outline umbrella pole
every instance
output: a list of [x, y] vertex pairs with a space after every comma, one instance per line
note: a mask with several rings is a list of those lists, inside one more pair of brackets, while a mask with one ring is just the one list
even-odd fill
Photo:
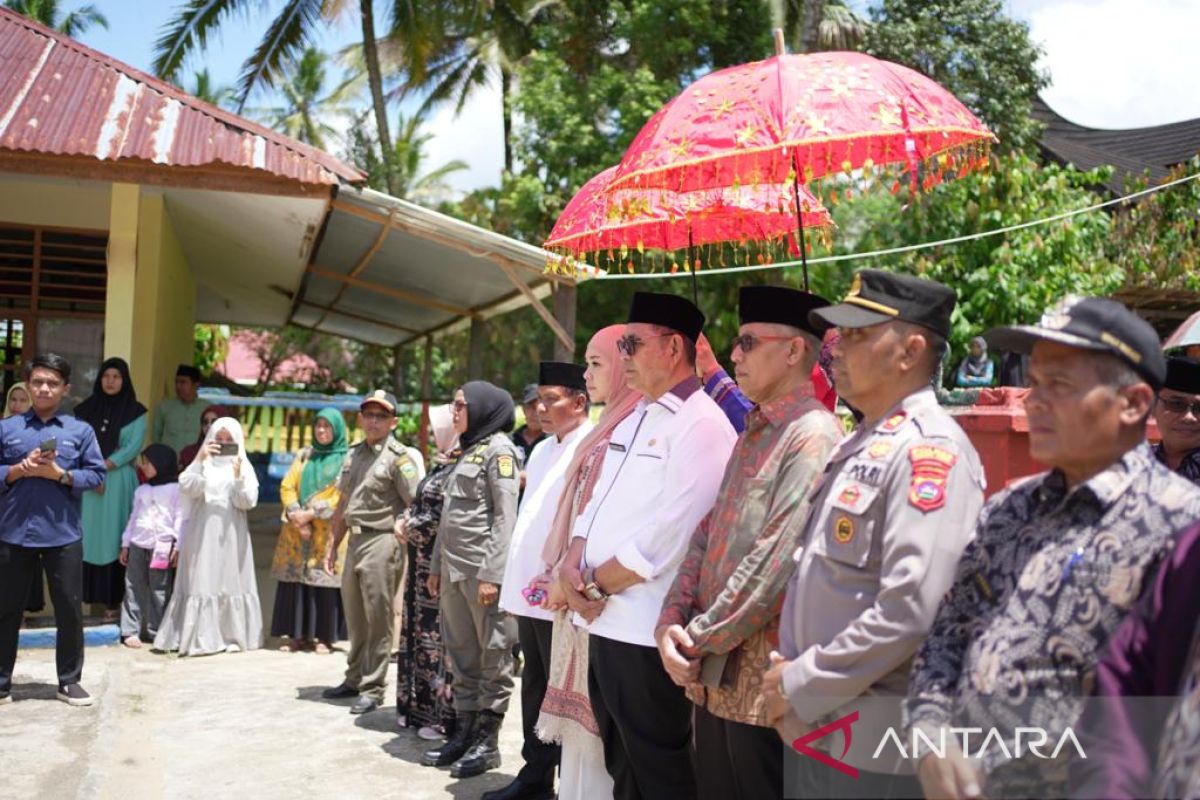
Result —
[[793, 191], [797, 217], [800, 251], [804, 282], [804, 290], [809, 292], [810, 288], [806, 252], [806, 242], [803, 217], [803, 211], [800, 198], [798, 177], [799, 173], [799, 163], [795, 156], [795, 150], [793, 150], [794, 156]]
[[688, 231], [688, 261], [691, 278], [693, 294], [693, 304], [699, 309], [698, 298], [698, 288], [695, 267], [695, 257], [692, 233], [691, 227], [689, 222]]

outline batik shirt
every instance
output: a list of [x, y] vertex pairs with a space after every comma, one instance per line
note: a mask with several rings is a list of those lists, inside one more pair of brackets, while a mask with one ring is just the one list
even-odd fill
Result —
[[784, 592], [795, 565], [792, 559], [809, 507], [808, 497], [842, 431], [836, 418], [814, 397], [812, 385], [807, 383], [785, 396], [751, 411], [728, 463], [716, 503], [693, 534], [684, 560], [664, 603], [658, 625], [678, 624], [686, 628], [703, 659], [701, 676], [707, 691], [693, 693], [691, 698], [721, 718], [763, 726], [768, 725], [761, 688], [763, 673], [770, 667], [769, 652], [778, 647], [779, 616]]
[[[1189, 452], [1182, 460], [1176, 472], [1193, 483], [1200, 484], [1200, 447]], [[1161, 443], [1154, 447], [1154, 455], [1159, 462], [1166, 465], [1167, 459], [1165, 449]]]
[[[955, 580], [915, 661], [906, 704], [906, 725], [920, 728], [936, 743], [943, 726], [996, 729], [1012, 746], [1016, 727], [1039, 727], [1045, 731], [1052, 749], [1078, 720], [1083, 700], [1092, 690], [1100, 649], [1132, 607], [1175, 534], [1200, 517], [1200, 489], [1158, 463], [1145, 443], [1125, 453], [1115, 464], [1071, 490], [1061, 472], [1053, 471], [1030, 479], [992, 498], [980, 516], [975, 540], [965, 552]], [[984, 796], [1066, 796], [1067, 770], [1076, 750], [1067, 745], [1056, 760], [1036, 758], [1028, 752], [1017, 760], [996, 745], [983, 751]], [[983, 748], [978, 740], [968, 746], [974, 756]]]

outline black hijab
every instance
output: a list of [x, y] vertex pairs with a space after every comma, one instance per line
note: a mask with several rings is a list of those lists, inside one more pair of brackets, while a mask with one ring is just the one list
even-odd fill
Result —
[[[75, 408], [75, 417], [89, 423], [95, 431], [102, 455], [106, 458], [116, 450], [119, 442], [120, 431], [128, 424], [146, 413], [148, 409], [137, 401], [127, 362], [120, 358], [109, 358], [102, 363], [95, 379], [92, 394]], [[102, 377], [109, 368], [118, 370], [122, 378], [122, 387], [119, 393], [111, 396], [104, 393], [102, 386]]]
[[172, 448], [164, 444], [155, 443], [148, 446], [142, 453], [143, 457], [154, 466], [156, 473], [155, 477], [146, 482], [153, 487], [178, 481], [178, 456]]
[[504, 390], [486, 381], [471, 381], [461, 387], [467, 403], [468, 427], [461, 437], [461, 445], [464, 450], [482, 441], [497, 432], [510, 431], [515, 423], [515, 412], [512, 397]]

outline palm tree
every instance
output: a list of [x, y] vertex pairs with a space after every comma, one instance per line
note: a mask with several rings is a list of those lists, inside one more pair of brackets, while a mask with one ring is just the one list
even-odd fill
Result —
[[214, 84], [208, 69], [206, 68], [195, 72], [190, 86], [183, 89], [191, 96], [215, 106], [224, 108], [233, 104], [236, 93], [233, 87], [226, 85], [218, 86]]
[[58, 0], [5, 0], [5, 7], [62, 33], [69, 37], [76, 38], [94, 26], [108, 29], [108, 20], [94, 5], [88, 4], [65, 14], [60, 9]]
[[399, 114], [394, 153], [394, 172], [398, 190], [396, 195], [415, 200], [434, 198], [448, 190], [445, 180], [449, 175], [468, 169], [470, 165], [460, 160], [454, 160], [427, 172], [421, 172], [426, 157], [425, 146], [434, 136], [422, 131], [423, 115], [419, 112], [409, 117]]
[[827, 50], [853, 50], [861, 48], [870, 23], [860, 17], [841, 0], [770, 0], [773, 20], [776, 26], [784, 29], [794, 50], [801, 52], [813, 52]]
[[[319, 28], [349, 13], [353, 5], [351, 0], [287, 0], [270, 24], [256, 48], [243, 64], [237, 87], [237, 111], [243, 109], [252, 91], [265, 86], [272, 87], [283, 78], [285, 64], [302, 61], [304, 52], [313, 44]], [[168, 22], [155, 45], [154, 73], [167, 80], [174, 80], [188, 56], [206, 46], [207, 38], [233, 17], [245, 14], [262, 5], [261, 0], [187, 0], [173, 19]], [[383, 91], [382, 72], [375, 47], [374, 9], [372, 0], [359, 0], [358, 5], [373, 107], [382, 152], [386, 154], [393, 150], [387, 124], [387, 99]], [[384, 158], [384, 168], [388, 168], [389, 160]]]
[[330, 120], [350, 117], [351, 102], [361, 86], [361, 74], [352, 74], [326, 94], [326, 64], [329, 58], [319, 50], [310, 47], [304, 51], [298, 59], [285, 61], [283, 66], [286, 79], [276, 88], [283, 101], [282, 105], [251, 110], [254, 115], [263, 119], [271, 127], [287, 135], [320, 149], [326, 149], [329, 140], [340, 135], [336, 127], [330, 124]]

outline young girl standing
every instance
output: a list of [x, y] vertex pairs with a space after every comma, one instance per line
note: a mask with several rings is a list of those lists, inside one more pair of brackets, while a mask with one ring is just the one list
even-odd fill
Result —
[[176, 564], [178, 543], [184, 522], [183, 505], [178, 482], [177, 454], [168, 445], [152, 444], [144, 450], [138, 462], [138, 467], [147, 482], [137, 488], [133, 496], [133, 509], [122, 538], [119, 559], [125, 570], [125, 593], [121, 609], [121, 634], [123, 643], [130, 648], [141, 648], [143, 640], [153, 642], [161, 622], [169, 590], [170, 568]]

